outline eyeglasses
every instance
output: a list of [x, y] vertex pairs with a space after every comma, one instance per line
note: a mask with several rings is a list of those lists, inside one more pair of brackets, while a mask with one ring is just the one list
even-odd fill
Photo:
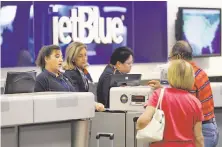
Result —
[[123, 63], [128, 65], [131, 66], [133, 65], [133, 62], [127, 62]]
[[175, 54], [173, 55], [168, 57], [168, 60], [170, 60], [174, 57], [178, 55], [181, 55], [179, 54]]

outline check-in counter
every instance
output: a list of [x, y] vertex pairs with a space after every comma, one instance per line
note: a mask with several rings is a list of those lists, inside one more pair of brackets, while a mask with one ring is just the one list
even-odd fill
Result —
[[19, 125], [24, 124], [28, 124], [33, 123], [33, 99], [28, 96], [23, 96], [18, 98], [18, 96], [14, 95], [11, 96], [3, 95], [1, 97], [1, 127], [6, 127]]
[[[2, 95], [1, 100], [1, 111], [2, 115], [1, 124], [1, 133], [2, 147], [46, 147], [50, 146], [57, 147], [88, 147], [89, 141], [90, 126], [91, 124], [90, 120], [94, 117], [95, 113], [95, 106], [94, 95], [89, 92], [84, 93], [62, 92], [45, 92], [43, 93], [36, 93], [18, 94]], [[78, 136], [82, 136], [83, 140], [77, 140]]]
[[[110, 89], [110, 96], [109, 101], [110, 103], [110, 107], [107, 111], [103, 112], [96, 112], [95, 116], [92, 120], [92, 130], [90, 143], [90, 147], [95, 147], [96, 145], [96, 134], [100, 132], [111, 133], [115, 134], [114, 143], [114, 147], [144, 147], [144, 146], [148, 147], [148, 144], [144, 144], [143, 142], [137, 141], [135, 137], [136, 135], [136, 131], [135, 124], [137, 124], [133, 121], [142, 114], [144, 110], [144, 105], [149, 97], [153, 92], [152, 88], [148, 86], [128, 86], [124, 87], [114, 87]], [[110, 141], [106, 138], [101, 138], [100, 145], [103, 146], [108, 146]]]

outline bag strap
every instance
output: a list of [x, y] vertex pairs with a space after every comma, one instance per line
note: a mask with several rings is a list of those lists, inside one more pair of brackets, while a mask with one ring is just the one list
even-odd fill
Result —
[[160, 105], [160, 110], [162, 110], [162, 101], [165, 88], [161, 88], [161, 89], [158, 101], [155, 111], [155, 113]]

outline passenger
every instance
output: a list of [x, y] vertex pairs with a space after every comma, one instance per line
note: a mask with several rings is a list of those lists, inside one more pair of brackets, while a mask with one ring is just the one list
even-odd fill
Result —
[[112, 54], [110, 60], [110, 64], [107, 65], [104, 70], [99, 79], [97, 89], [97, 96], [98, 102], [99, 102], [105, 105], [106, 108], [109, 108], [109, 97], [110, 79], [111, 75], [118, 74], [125, 74], [130, 72], [133, 62], [133, 53], [131, 49], [127, 47], [118, 47]]
[[[61, 50], [59, 46], [55, 45], [51, 45], [42, 47], [39, 53], [36, 62], [37, 66], [39, 66], [42, 70], [42, 72], [37, 76], [34, 90], [35, 92], [54, 91], [76, 92], [78, 92], [78, 90], [74, 87], [72, 85], [70, 81], [61, 71], [63, 60], [63, 58]], [[100, 111], [104, 111], [104, 107], [102, 106], [98, 106], [96, 102], [95, 106], [96, 110]]]
[[[188, 42], [184, 41], [179, 41], [173, 46], [169, 59], [172, 60], [179, 59], [183, 59], [189, 62], [192, 66], [194, 70], [195, 76], [195, 82], [193, 87], [190, 91], [190, 93], [197, 97], [197, 99], [201, 102], [202, 106], [202, 110], [204, 117], [204, 119], [202, 123], [202, 130], [204, 138], [204, 141], [205, 147], [214, 147], [218, 144], [219, 136], [219, 132], [218, 130], [214, 112], [214, 103], [212, 91], [209, 79], [207, 75], [204, 70], [197, 66], [192, 60], [192, 49]], [[154, 87], [154, 88], [158, 88], [162, 87], [159, 81], [152, 80], [147, 84]]]
[[[163, 140], [159, 142], [151, 143], [149, 147], [204, 147], [204, 142], [202, 132], [202, 126], [203, 114], [201, 108], [201, 103], [196, 99], [197, 98], [188, 92], [188, 91], [192, 89], [194, 82], [194, 72], [192, 67], [189, 63], [184, 60], [175, 60], [170, 62], [168, 73], [168, 81], [172, 88], [167, 88], [165, 89], [162, 101], [162, 109], [165, 115], [165, 126]], [[137, 122], [137, 129], [139, 130], [145, 128], [151, 120], [154, 114], [155, 110], [159, 97], [160, 93], [160, 89], [156, 89], [146, 105], [147, 106], [145, 111], [139, 118]]]
[[[87, 46], [80, 42], [71, 42], [66, 49], [64, 65], [63, 64], [63, 68], [65, 71], [65, 76], [68, 77], [71, 82], [71, 84], [75, 87], [78, 92], [88, 92], [89, 90], [89, 82], [93, 83], [92, 77], [86, 68], [87, 66]], [[96, 103], [96, 109], [102, 111], [104, 111], [104, 105], [100, 103]]]

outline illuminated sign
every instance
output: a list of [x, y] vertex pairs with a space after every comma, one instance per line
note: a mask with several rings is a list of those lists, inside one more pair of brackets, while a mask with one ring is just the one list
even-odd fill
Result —
[[[61, 43], [68, 44], [72, 41], [80, 41], [86, 44], [90, 44], [90, 43], [94, 42], [98, 44], [110, 44], [114, 43], [119, 44], [123, 42], [124, 24], [123, 25], [124, 16], [120, 17], [102, 17], [100, 16], [99, 7], [81, 6], [78, 7], [74, 7], [71, 11], [71, 15], [70, 17], [66, 16], [63, 16], [59, 18], [59, 16], [53, 16], [53, 43], [58, 45], [61, 41]], [[54, 9], [53, 12], [58, 12], [58, 9]]]

